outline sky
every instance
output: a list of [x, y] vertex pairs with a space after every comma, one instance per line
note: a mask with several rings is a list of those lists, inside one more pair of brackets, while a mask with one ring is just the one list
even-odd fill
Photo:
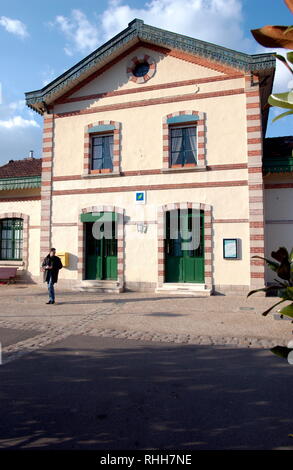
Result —
[[[135, 18], [143, 19], [145, 23], [251, 54], [272, 51], [262, 47], [253, 38], [249, 30], [268, 24], [292, 25], [292, 16], [282, 0], [188, 0], [121, 0], [51, 0], [47, 3], [36, 0], [0, 0], [0, 49], [1, 53], [0, 72], [0, 164], [4, 164], [11, 159], [26, 158], [32, 149], [36, 157], [41, 157], [42, 119], [38, 114], [26, 107], [23, 93], [41, 88], [127, 26], [130, 21]], [[293, 120], [292, 116], [272, 123], [273, 117], [281, 113], [281, 109], [273, 108], [270, 112], [269, 123], [266, 136], [292, 135]], [[282, 63], [278, 63], [274, 86], [274, 92], [287, 91], [293, 87], [292, 76]]]

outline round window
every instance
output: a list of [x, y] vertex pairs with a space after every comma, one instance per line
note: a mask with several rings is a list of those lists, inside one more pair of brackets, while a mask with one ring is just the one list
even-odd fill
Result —
[[136, 77], [144, 77], [149, 72], [150, 66], [147, 62], [141, 62], [143, 63], [139, 63], [134, 67], [133, 71], [133, 75]]
[[128, 62], [127, 67], [127, 73], [129, 80], [137, 84], [142, 84], [146, 82], [153, 77], [156, 71], [156, 63], [154, 59], [147, 54], [135, 56]]

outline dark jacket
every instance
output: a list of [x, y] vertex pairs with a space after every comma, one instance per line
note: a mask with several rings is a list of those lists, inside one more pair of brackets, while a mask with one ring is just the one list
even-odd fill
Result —
[[62, 263], [59, 257], [57, 256], [53, 256], [47, 255], [44, 260], [42, 264], [43, 269], [47, 266], [52, 266], [52, 269], [45, 269], [43, 278], [44, 282], [48, 282], [51, 275], [53, 283], [57, 283], [58, 279], [59, 270], [63, 267]]

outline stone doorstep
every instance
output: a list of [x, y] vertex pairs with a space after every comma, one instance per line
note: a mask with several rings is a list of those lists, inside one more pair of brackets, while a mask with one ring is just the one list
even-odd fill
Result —
[[104, 280], [82, 280], [73, 287], [73, 291], [85, 292], [108, 293], [115, 293], [120, 294], [123, 290], [123, 288], [119, 285], [118, 281]]
[[74, 287], [73, 290], [76, 291], [81, 292], [100, 293], [120, 294], [124, 290], [121, 288], [115, 288], [97, 287]]
[[212, 294], [212, 290], [207, 288], [206, 288], [205, 284], [182, 283], [164, 283], [161, 287], [157, 287], [155, 291], [157, 293], [165, 293], [177, 295], [182, 294], [198, 297], [207, 297]]

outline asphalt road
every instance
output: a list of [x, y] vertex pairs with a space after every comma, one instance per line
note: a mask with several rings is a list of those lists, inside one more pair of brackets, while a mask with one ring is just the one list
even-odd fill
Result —
[[2, 348], [16, 343], [31, 338], [40, 334], [40, 332], [36, 330], [24, 330], [12, 328], [1, 328], [0, 326], [0, 343], [2, 347]]
[[288, 436], [293, 430], [292, 390], [293, 384], [293, 368], [267, 351], [236, 348], [147, 343], [120, 339], [83, 336], [71, 336], [60, 342], [15, 360], [0, 367], [0, 449], [167, 449], [187, 450], [208, 449], [293, 449], [293, 439]]

